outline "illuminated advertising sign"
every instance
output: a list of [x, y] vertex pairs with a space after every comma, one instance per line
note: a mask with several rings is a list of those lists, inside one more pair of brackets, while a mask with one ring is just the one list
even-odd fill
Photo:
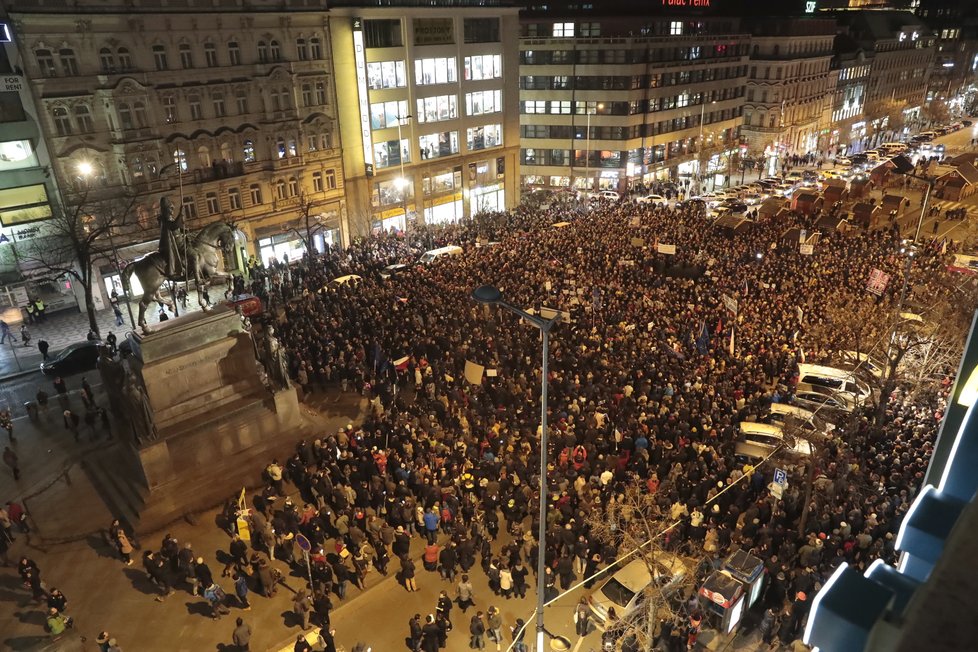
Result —
[[363, 33], [362, 19], [357, 17], [353, 19], [353, 38], [355, 53], [355, 60], [359, 106], [361, 135], [366, 176], [371, 177], [374, 173], [372, 138], [370, 122], [369, 101], [367, 86], [367, 72]]

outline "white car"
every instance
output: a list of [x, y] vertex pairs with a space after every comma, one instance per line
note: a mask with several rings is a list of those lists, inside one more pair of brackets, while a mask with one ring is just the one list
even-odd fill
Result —
[[602, 190], [597, 193], [596, 197], [603, 200], [613, 201], [617, 201], [621, 198], [618, 192], [609, 190]]
[[843, 167], [848, 167], [852, 166], [852, 161], [848, 158], [844, 156], [841, 156], [836, 158], [834, 162], [836, 166]]
[[638, 197], [635, 201], [640, 204], [648, 204], [659, 205], [666, 204], [667, 200], [663, 196], [655, 194], [651, 194], [647, 195]]
[[[644, 591], [652, 584], [667, 596], [674, 591], [689, 571], [685, 563], [677, 556], [664, 552], [659, 552], [649, 559], [634, 559], [616, 572], [586, 599], [598, 629], [603, 631], [607, 624], [609, 610], [612, 606], [620, 620], [627, 620], [639, 610], [644, 602]], [[651, 573], [650, 566], [654, 569]]]

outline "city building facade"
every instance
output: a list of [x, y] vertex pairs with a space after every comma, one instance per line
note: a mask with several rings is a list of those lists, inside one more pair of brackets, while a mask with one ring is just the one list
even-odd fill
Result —
[[852, 39], [846, 34], [840, 34], [835, 37], [834, 48], [835, 52], [832, 62], [832, 68], [835, 72], [835, 83], [832, 102], [831, 127], [828, 144], [830, 154], [843, 154], [852, 151], [855, 143], [861, 143], [867, 134], [865, 115], [866, 101], [874, 51], [865, 51]]
[[521, 17], [520, 76], [521, 173], [524, 188], [626, 191], [636, 183], [668, 179], [721, 184], [730, 176], [738, 146], [746, 77], [749, 36], [741, 32], [737, 17], [665, 13], [651, 16], [623, 6], [613, 13], [530, 7]]
[[825, 152], [830, 140], [834, 87], [831, 66], [836, 29], [834, 20], [809, 17], [797, 17], [789, 20], [782, 18], [762, 18], [749, 20], [746, 25], [751, 33], [750, 73], [747, 82], [742, 138], [751, 153], [764, 156], [772, 168], [779, 159], [787, 155]]
[[[221, 5], [201, 0], [189, 0], [176, 7], [158, 0], [140, 0], [94, 9], [46, 0], [13, 3], [8, 12], [53, 161], [51, 168], [61, 188], [74, 189], [81, 184], [104, 196], [134, 194], [139, 227], [120, 234], [121, 263], [155, 247], [158, 207], [163, 195], [181, 207], [189, 230], [217, 220], [235, 223], [242, 237], [234, 254], [225, 261], [230, 269], [241, 269], [248, 256], [257, 255], [266, 262], [301, 256], [310, 234], [316, 246], [347, 241], [349, 234], [343, 223], [343, 176], [335, 109], [335, 96], [327, 19], [319, 3], [309, 0], [256, 0], [246, 5]], [[100, 265], [105, 290], [120, 289], [118, 262]]]
[[70, 286], [60, 282], [30, 284], [24, 280], [35, 267], [33, 259], [40, 241], [48, 232], [57, 198], [58, 188], [51, 174], [51, 159], [42, 130], [43, 116], [39, 115], [27, 81], [22, 72], [25, 67], [10, 23], [0, 21], [0, 151], [0, 281], [4, 289], [4, 296], [0, 298], [0, 304], [25, 306], [28, 296], [43, 296], [46, 303], [56, 307], [62, 302], [75, 303]]
[[927, 99], [928, 80], [934, 60], [935, 40], [930, 30], [912, 12], [882, 9], [833, 12], [842, 34], [846, 35], [864, 52], [872, 54], [864, 111], [869, 132], [877, 138], [896, 133], [920, 121], [922, 109]]
[[331, 37], [339, 94], [337, 107], [342, 138], [348, 220], [356, 230], [405, 229], [416, 223], [449, 223], [484, 212], [509, 209], [519, 202], [517, 179], [519, 147], [517, 65], [518, 9], [504, 4], [460, 0], [442, 9], [409, 1], [382, 7], [342, 2], [330, 4]]
[[937, 100], [950, 104], [956, 100], [975, 83], [978, 72], [978, 3], [974, 0], [921, 0], [915, 10], [916, 15], [929, 27], [935, 38], [935, 57], [928, 84], [927, 101]]

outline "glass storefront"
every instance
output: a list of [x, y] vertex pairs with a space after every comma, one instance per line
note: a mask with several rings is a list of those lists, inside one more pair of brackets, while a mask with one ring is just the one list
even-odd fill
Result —
[[435, 199], [430, 207], [426, 207], [424, 211], [424, 223], [429, 224], [454, 223], [463, 218], [464, 214], [463, 202], [460, 193], [453, 196], [444, 197]]
[[483, 212], [489, 212], [505, 210], [505, 203], [504, 192], [502, 184], [496, 184], [492, 186], [480, 187], [475, 188], [470, 191], [470, 211], [471, 215], [476, 215]]

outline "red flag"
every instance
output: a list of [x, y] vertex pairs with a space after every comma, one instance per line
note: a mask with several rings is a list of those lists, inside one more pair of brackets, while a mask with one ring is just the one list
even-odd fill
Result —
[[407, 369], [409, 361], [409, 356], [405, 356], [401, 358], [394, 361], [395, 369], [399, 371], [403, 371]]

